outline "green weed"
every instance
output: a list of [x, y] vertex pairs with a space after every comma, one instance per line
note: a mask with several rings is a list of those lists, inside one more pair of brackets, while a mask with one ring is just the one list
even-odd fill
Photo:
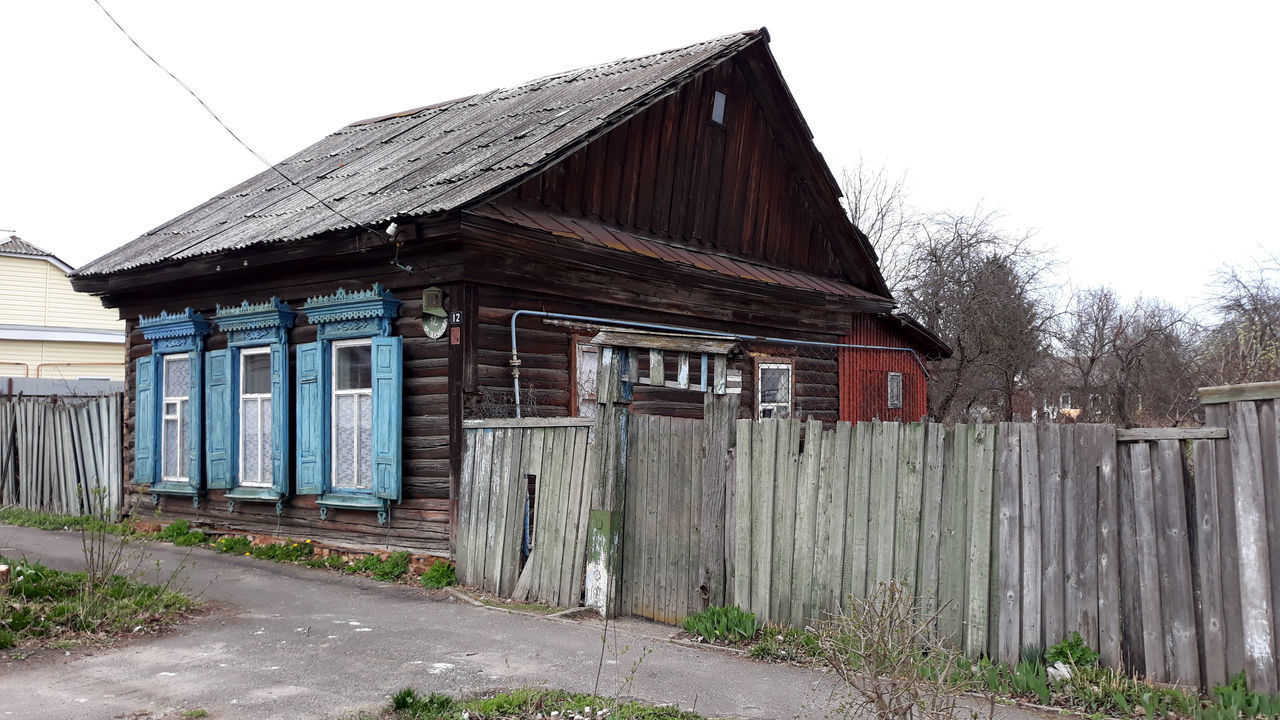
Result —
[[472, 720], [507, 720], [511, 718], [558, 717], [572, 718], [576, 715], [586, 716], [589, 707], [592, 716], [623, 720], [703, 720], [701, 716], [669, 706], [658, 707], [634, 702], [623, 702], [599, 696], [544, 689], [520, 689], [468, 700], [458, 700], [436, 693], [423, 695], [406, 688], [392, 697], [392, 708], [397, 718], [427, 720], [468, 718]]
[[458, 583], [454, 566], [446, 561], [436, 560], [427, 571], [421, 575], [420, 581], [423, 586], [429, 588], [440, 588], [458, 585]]
[[747, 612], [735, 606], [711, 606], [702, 611], [687, 616], [681, 625], [685, 631], [709, 643], [724, 642], [734, 643], [751, 641], [760, 630], [754, 613]]
[[0, 509], [0, 522], [12, 525], [47, 530], [81, 530], [105, 532], [109, 534], [128, 535], [137, 533], [128, 523], [113, 523], [91, 516], [70, 516], [34, 511], [21, 508], [8, 507]]
[[1045, 655], [1045, 662], [1049, 665], [1060, 662], [1073, 667], [1098, 666], [1101, 654], [1088, 646], [1078, 632], [1073, 632], [1070, 636], [1051, 647]]
[[346, 572], [353, 574], [358, 573], [371, 575], [374, 579], [385, 582], [394, 582], [405, 576], [408, 572], [409, 566], [409, 553], [401, 551], [393, 553], [384, 560], [375, 555], [368, 555], [355, 562], [348, 564], [342, 569]]
[[214, 549], [220, 553], [239, 555], [250, 555], [253, 546], [251, 542], [248, 538], [237, 536], [224, 536], [213, 544]]

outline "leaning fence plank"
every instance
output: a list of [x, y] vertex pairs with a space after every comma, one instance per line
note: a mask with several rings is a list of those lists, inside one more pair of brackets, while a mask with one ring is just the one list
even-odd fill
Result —
[[1198, 579], [1199, 597], [1198, 605], [1200, 634], [1203, 660], [1203, 682], [1208, 688], [1224, 685], [1228, 679], [1222, 611], [1223, 603], [1223, 590], [1220, 571], [1221, 557], [1219, 537], [1216, 465], [1214, 442], [1206, 439], [1193, 441], [1195, 503], [1194, 528], [1196, 555], [1195, 575]]
[[1021, 433], [1014, 423], [1000, 423], [998, 427], [997, 448], [998, 536], [995, 540], [998, 549], [998, 626], [992, 630], [997, 633], [998, 661], [1013, 665], [1017, 663], [1021, 646], [1021, 524], [1020, 470], [1021, 450]]
[[968, 578], [965, 652], [973, 656], [989, 651], [989, 612], [991, 604], [990, 580], [991, 576], [994, 466], [996, 427], [989, 425], [971, 425], [968, 469], [970, 474], [969, 531], [970, 538], [967, 558]]
[[586, 486], [581, 469], [586, 461], [588, 432], [586, 428], [568, 428], [566, 432], [566, 451], [567, 461], [564, 473], [566, 502], [566, 510], [564, 518], [565, 538], [562, 551], [559, 601], [556, 605], [574, 607], [578, 606], [578, 596], [574, 591], [579, 575], [580, 561], [577, 550], [581, 543], [578, 535], [582, 530], [580, 518]]
[[1176, 440], [1157, 441], [1158, 460], [1155, 464], [1155, 488], [1157, 499], [1157, 547], [1160, 566], [1161, 600], [1165, 636], [1166, 666], [1172, 681], [1198, 686], [1200, 681], [1195, 620], [1193, 606], [1190, 549], [1186, 523], [1186, 504], [1184, 498], [1184, 472], [1180, 442]]
[[1271, 571], [1269, 563], [1264, 481], [1262, 471], [1261, 440], [1256, 406], [1251, 402], [1237, 402], [1230, 405], [1230, 432], [1236, 493], [1234, 498], [1240, 569], [1240, 590], [1243, 620], [1246, 677], [1252, 690], [1270, 694], [1276, 692], [1275, 640], [1271, 602]]

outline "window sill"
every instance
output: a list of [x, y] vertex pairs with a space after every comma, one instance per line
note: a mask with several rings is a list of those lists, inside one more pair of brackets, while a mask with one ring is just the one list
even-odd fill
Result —
[[248, 487], [240, 486], [230, 490], [225, 493], [225, 498], [234, 500], [247, 501], [275, 502], [279, 501], [282, 497], [281, 493], [269, 487]]
[[330, 492], [323, 494], [317, 499], [317, 503], [321, 508], [321, 520], [326, 519], [328, 509], [376, 511], [378, 515], [379, 524], [386, 524], [389, 507], [389, 501], [376, 497], [371, 494], [359, 494], [337, 493]]
[[154, 495], [168, 495], [197, 496], [200, 491], [186, 481], [164, 481], [150, 485], [150, 492]]

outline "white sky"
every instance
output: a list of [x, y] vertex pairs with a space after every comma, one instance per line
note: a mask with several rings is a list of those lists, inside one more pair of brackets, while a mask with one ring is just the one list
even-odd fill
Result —
[[[865, 159], [908, 174], [914, 205], [932, 210], [1000, 209], [1009, 228], [1031, 228], [1065, 260], [1063, 280], [1075, 285], [1109, 283], [1125, 295], [1159, 296], [1189, 306], [1215, 267], [1280, 247], [1274, 215], [1280, 185], [1280, 3], [1161, 3], [755, 2], [507, 3], [253, 1], [185, 2], [102, 0], [145, 47], [192, 87], [243, 137], [266, 157], [276, 161], [349, 122], [508, 85], [558, 71], [663, 50], [739, 30], [768, 26], [774, 53], [834, 173]], [[262, 169], [181, 88], [142, 57], [89, 0], [0, 3], [0, 226], [81, 265]]]

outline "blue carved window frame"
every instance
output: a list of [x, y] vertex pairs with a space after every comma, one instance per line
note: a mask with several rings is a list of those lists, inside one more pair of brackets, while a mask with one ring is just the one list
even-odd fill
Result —
[[[229, 511], [234, 511], [236, 501], [275, 502], [277, 514], [283, 511], [283, 499], [288, 496], [291, 472], [289, 447], [291, 410], [290, 397], [288, 334], [296, 319], [296, 313], [276, 296], [263, 303], [251, 304], [246, 300], [237, 306], [218, 306], [213, 322], [227, 335], [227, 349], [208, 352], [206, 360], [206, 470], [209, 489], [224, 489]], [[271, 486], [247, 486], [242, 483], [241, 432], [241, 407], [242, 358], [246, 351], [265, 349], [270, 359], [270, 395], [271, 403], [270, 434], [272, 450], [269, 466], [271, 471]]]
[[[390, 334], [401, 303], [384, 287], [376, 283], [370, 290], [349, 292], [341, 288], [334, 294], [307, 299], [300, 310], [317, 329], [316, 342], [297, 345], [295, 457], [298, 495], [315, 494], [324, 520], [329, 509], [376, 510], [380, 524], [387, 522], [390, 504], [401, 500], [402, 473], [401, 434], [403, 359], [402, 340]], [[332, 399], [334, 392], [332, 366], [333, 346], [338, 341], [366, 338], [370, 341], [372, 414], [372, 483], [369, 489], [335, 488], [332, 481], [333, 473]]]
[[[158, 503], [160, 495], [190, 496], [197, 507], [203, 487], [203, 356], [204, 338], [209, 334], [210, 324], [202, 315], [188, 307], [173, 316], [164, 310], [156, 317], [139, 317], [139, 327], [145, 339], [151, 343], [151, 355], [135, 360], [135, 389], [134, 478], [136, 483], [150, 486], [154, 501]], [[184, 463], [188, 472], [185, 481], [165, 480], [162, 470], [163, 455], [164, 371], [166, 357], [183, 354], [188, 357], [188, 402], [187, 407], [188, 441]]]

